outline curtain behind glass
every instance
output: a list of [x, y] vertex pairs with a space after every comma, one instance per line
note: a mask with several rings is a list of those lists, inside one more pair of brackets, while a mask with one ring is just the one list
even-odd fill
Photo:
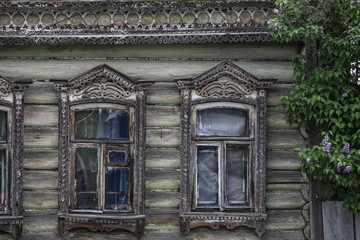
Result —
[[0, 141], [6, 141], [7, 135], [7, 112], [3, 111], [0, 111]]
[[6, 201], [6, 180], [6, 151], [5, 149], [1, 149], [0, 152], [0, 191], [0, 210], [4, 210]]

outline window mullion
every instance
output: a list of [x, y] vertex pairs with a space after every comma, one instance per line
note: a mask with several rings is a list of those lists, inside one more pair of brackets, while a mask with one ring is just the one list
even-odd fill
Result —
[[218, 169], [219, 187], [219, 207], [222, 212], [224, 209], [224, 187], [225, 182], [224, 175], [224, 171], [225, 167], [224, 163], [225, 163], [224, 159], [225, 157], [225, 153], [224, 148], [225, 146], [223, 141], [221, 141], [219, 145], [219, 152], [220, 150], [219, 157], [219, 165]]
[[104, 181], [105, 155], [106, 150], [103, 148], [105, 148], [105, 144], [99, 144], [99, 148], [98, 165], [98, 187], [97, 185], [98, 197], [99, 201], [98, 202], [99, 205], [98, 206], [99, 210], [103, 211], [104, 209], [104, 203], [103, 205], [104, 199]]

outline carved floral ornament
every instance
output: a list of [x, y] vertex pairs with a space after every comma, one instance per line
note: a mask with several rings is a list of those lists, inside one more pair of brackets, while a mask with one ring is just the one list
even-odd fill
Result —
[[9, 45], [42, 44], [69, 44], [73, 43], [86, 44], [130, 44], [147, 43], [151, 44], [225, 42], [240, 42], [273, 41], [266, 22], [274, 17], [273, 8], [273, 1], [266, 0], [246, 2], [238, 0], [239, 1], [188, 1], [184, 2], [172, 1], [159, 1], [127, 2], [117, 1], [67, 2], [57, 1], [45, 2], [17, 2], [15, 5], [12, 1], [0, 2], [0, 44]]

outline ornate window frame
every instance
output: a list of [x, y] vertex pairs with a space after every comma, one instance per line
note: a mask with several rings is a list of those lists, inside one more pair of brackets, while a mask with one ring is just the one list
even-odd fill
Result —
[[[109, 66], [104, 64], [96, 67], [66, 82], [55, 82], [55, 87], [59, 93], [59, 201], [58, 220], [60, 235], [64, 236], [69, 230], [81, 227], [89, 229], [93, 231], [112, 231], [116, 229], [124, 229], [132, 232], [139, 237], [143, 235], [145, 220], [144, 193], [145, 142], [145, 133], [146, 91], [151, 88], [151, 83], [147, 82], [137, 83]], [[109, 212], [95, 213], [90, 211], [80, 212], [72, 211], [71, 206], [71, 151], [71, 109], [75, 106], [82, 106], [80, 104], [119, 105], [134, 109], [133, 154], [132, 172], [133, 178], [131, 187], [133, 195], [132, 207], [131, 211], [123, 212]]]
[[[254, 76], [240, 68], [235, 64], [225, 61], [204, 73], [191, 79], [181, 79], [177, 80], [178, 87], [181, 91], [182, 100], [181, 105], [181, 182], [180, 189], [181, 193], [180, 212], [180, 226], [182, 233], [186, 234], [193, 228], [201, 226], [208, 226], [214, 229], [224, 226], [228, 229], [232, 229], [238, 226], [245, 226], [256, 229], [258, 236], [261, 237], [265, 230], [266, 212], [265, 200], [266, 162], [266, 124], [267, 102], [266, 104], [267, 89], [272, 86], [273, 81], [261, 81]], [[196, 141], [193, 134], [195, 126], [194, 117], [192, 110], [196, 109], [196, 106], [216, 104], [221, 106], [221, 103], [228, 104], [237, 104], [240, 106], [248, 106], [254, 109], [254, 134], [252, 159], [248, 159], [253, 162], [250, 172], [250, 181], [251, 191], [254, 195], [249, 197], [251, 203], [243, 208], [223, 210], [206, 209], [198, 210], [193, 206], [194, 190], [195, 187], [193, 178], [195, 169], [192, 167], [192, 161], [195, 161], [192, 152], [193, 145]]]
[[7, 156], [6, 173], [6, 201], [5, 210], [0, 212], [0, 225], [11, 225], [12, 235], [14, 239], [19, 239], [22, 231], [23, 215], [23, 163], [24, 153], [23, 155], [24, 147], [24, 113], [23, 100], [26, 87], [25, 83], [16, 83], [10, 80], [0, 76], [0, 104], [1, 110], [7, 112], [7, 139], [3, 145], [8, 145], [5, 147]]

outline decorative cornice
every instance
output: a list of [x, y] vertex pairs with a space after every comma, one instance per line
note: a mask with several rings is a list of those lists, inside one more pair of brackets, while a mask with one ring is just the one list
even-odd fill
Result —
[[143, 44], [198, 43], [274, 41], [268, 30], [267, 20], [275, 16], [272, 11], [273, 1], [186, 1], [182, 2], [168, 1], [125, 2], [116, 1], [74, 2], [16, 2], [0, 2], [0, 45], [69, 44]]

